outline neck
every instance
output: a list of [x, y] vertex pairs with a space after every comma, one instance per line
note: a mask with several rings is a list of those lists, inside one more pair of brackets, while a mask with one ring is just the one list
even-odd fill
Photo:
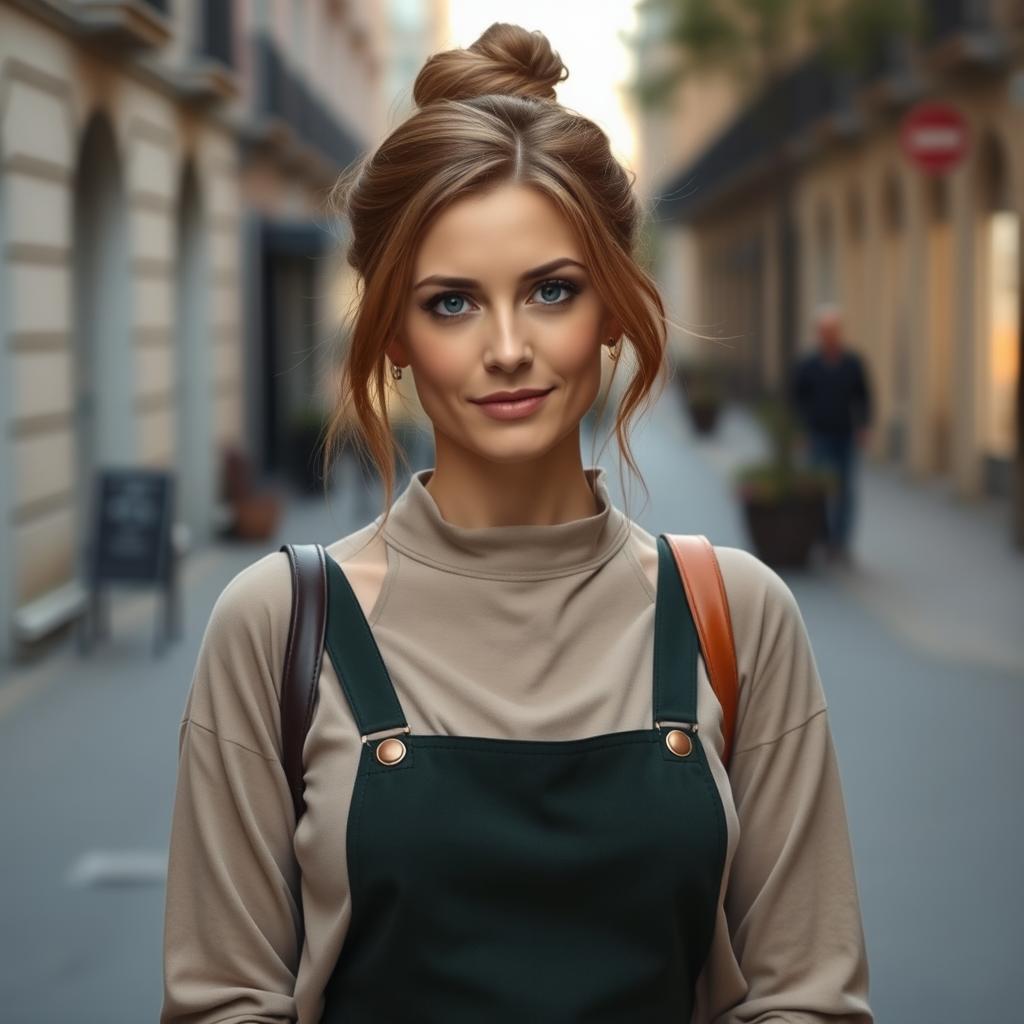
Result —
[[581, 463], [578, 429], [540, 459], [524, 461], [498, 461], [484, 458], [448, 443], [439, 434], [435, 447], [436, 465], [425, 487], [447, 522], [465, 528], [523, 525], [554, 525], [593, 516], [600, 510]]
[[618, 552], [629, 536], [629, 518], [611, 502], [603, 467], [589, 467], [583, 473], [598, 512], [591, 507], [579, 518], [551, 523], [509, 523], [472, 529], [447, 520], [428, 488], [435, 469], [421, 469], [412, 474], [409, 483], [392, 508], [384, 529], [386, 543], [414, 560], [446, 572], [472, 577], [519, 581], [550, 579], [595, 568]]

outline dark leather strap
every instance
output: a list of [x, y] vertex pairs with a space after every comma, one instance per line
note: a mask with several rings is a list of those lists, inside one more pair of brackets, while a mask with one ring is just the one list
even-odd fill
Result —
[[672, 549], [694, 618], [710, 681], [722, 708], [724, 743], [722, 762], [728, 767], [732, 751], [738, 701], [738, 674], [731, 618], [720, 567], [712, 544], [703, 534], [681, 535], [664, 534]]
[[281, 714], [282, 758], [294, 805], [296, 822], [305, 811], [304, 786], [303, 747], [317, 699], [327, 613], [327, 557], [324, 548], [318, 544], [285, 545], [279, 549], [288, 553], [291, 566], [293, 598], [281, 691]]

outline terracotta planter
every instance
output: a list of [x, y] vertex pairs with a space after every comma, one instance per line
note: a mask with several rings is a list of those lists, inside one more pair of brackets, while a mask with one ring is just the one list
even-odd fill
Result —
[[267, 540], [275, 535], [282, 512], [282, 504], [278, 495], [268, 492], [251, 494], [235, 503], [234, 510], [235, 516], [234, 533], [237, 538], [245, 540]]
[[775, 498], [767, 498], [750, 495], [742, 499], [746, 523], [757, 555], [765, 562], [774, 567], [801, 567], [807, 565], [812, 549], [824, 532], [825, 518], [825, 491], [789, 494]]
[[690, 419], [694, 429], [697, 434], [705, 435], [711, 433], [716, 426], [721, 405], [717, 399], [692, 399], [687, 402]]
[[230, 535], [243, 540], [266, 540], [274, 536], [283, 511], [282, 499], [275, 491], [256, 487], [250, 457], [237, 446], [229, 446], [223, 451], [222, 478], [222, 498], [230, 510], [226, 528]]

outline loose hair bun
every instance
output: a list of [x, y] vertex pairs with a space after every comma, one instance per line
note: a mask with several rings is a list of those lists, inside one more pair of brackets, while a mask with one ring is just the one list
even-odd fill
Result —
[[419, 108], [440, 100], [465, 100], [487, 94], [510, 94], [546, 100], [556, 100], [554, 85], [568, 77], [567, 69], [545, 35], [539, 31], [529, 31], [518, 25], [495, 21], [469, 48], [453, 48], [431, 56], [418, 74], [413, 89], [413, 98]]
[[[334, 466], [341, 448], [353, 443], [359, 456], [369, 456], [384, 487], [384, 509], [374, 537], [383, 530], [391, 506], [399, 461], [409, 466], [406, 450], [396, 446], [390, 398], [395, 390], [390, 379], [395, 367], [415, 362], [408, 340], [411, 293], [422, 241], [444, 212], [464, 199], [483, 196], [504, 185], [532, 190], [547, 203], [547, 212], [572, 234], [605, 315], [591, 356], [597, 364], [600, 344], [613, 334], [628, 343], [631, 358], [614, 364], [636, 364], [619, 400], [614, 429], [621, 458], [640, 476], [626, 432], [632, 417], [650, 405], [654, 385], [665, 378], [668, 318], [657, 284], [636, 255], [647, 211], [632, 189], [635, 176], [614, 157], [608, 136], [598, 124], [557, 100], [554, 87], [568, 76], [567, 69], [543, 33], [496, 21], [470, 47], [449, 49], [430, 56], [415, 80], [412, 94], [417, 105], [376, 147], [343, 171], [332, 194], [338, 211], [348, 226], [344, 259], [356, 275], [345, 328], [344, 361], [337, 380], [338, 398], [323, 445], [323, 465]], [[602, 422], [606, 399], [618, 390], [607, 387], [597, 415]], [[480, 337], [478, 359], [484, 359], [482, 327]]]

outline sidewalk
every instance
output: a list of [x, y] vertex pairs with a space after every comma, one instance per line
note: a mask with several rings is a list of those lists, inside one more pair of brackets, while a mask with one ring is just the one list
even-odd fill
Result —
[[[1024, 552], [1013, 547], [1010, 536], [1008, 500], [989, 497], [972, 502], [957, 498], [944, 480], [915, 481], [904, 478], [900, 468], [860, 456], [851, 566], [821, 563], [821, 569], [854, 594], [874, 617], [912, 644], [941, 659], [1006, 671], [1024, 676]], [[719, 435], [705, 443], [709, 459], [724, 473], [763, 452], [762, 430], [751, 412], [734, 405], [724, 412]]]
[[[181, 580], [184, 613], [182, 638], [170, 643], [163, 655], [155, 658], [151, 648], [162, 599], [156, 590], [111, 586], [111, 639], [99, 641], [93, 654], [82, 656], [72, 631], [52, 640], [45, 650], [26, 661], [0, 665], [0, 721], [56, 684], [73, 678], [83, 685], [85, 680], [122, 670], [137, 674], [140, 666], [149, 679], [190, 680], [202, 635], [216, 597], [235, 574], [285, 542], [304, 543], [317, 541], [326, 544], [366, 523], [379, 513], [382, 496], [378, 485], [367, 489], [355, 475], [355, 468], [346, 464], [338, 470], [329, 498], [320, 493], [305, 497], [290, 495], [275, 537], [265, 541], [218, 540], [187, 555], [182, 565]], [[400, 490], [405, 478], [401, 474], [395, 490]]]

